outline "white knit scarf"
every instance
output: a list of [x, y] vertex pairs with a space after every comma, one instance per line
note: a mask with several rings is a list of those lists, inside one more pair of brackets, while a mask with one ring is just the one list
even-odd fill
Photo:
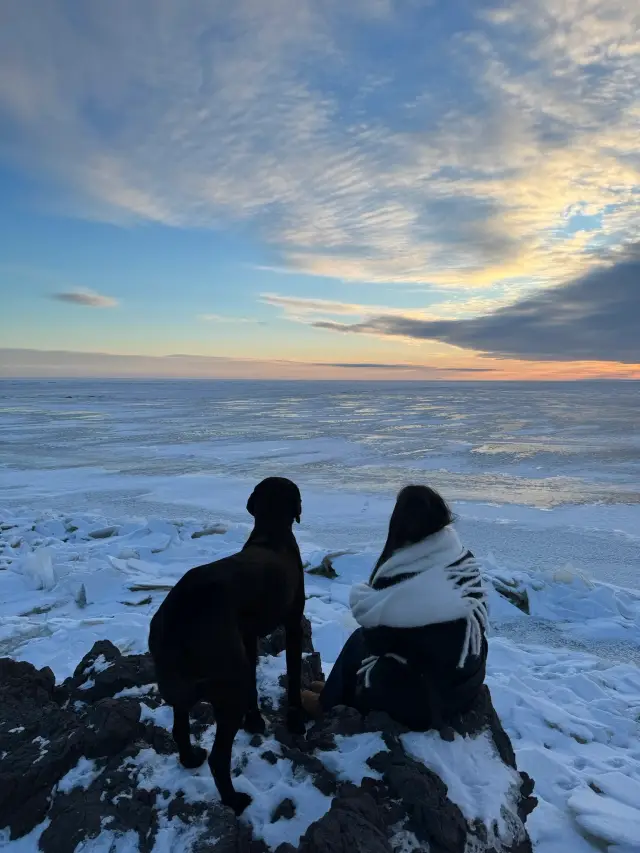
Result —
[[410, 573], [409, 577], [383, 589], [376, 589], [368, 583], [354, 584], [350, 594], [350, 604], [354, 618], [364, 629], [384, 626], [394, 628], [413, 628], [464, 619], [467, 625], [458, 667], [463, 667], [469, 655], [478, 656], [482, 647], [483, 633], [488, 623], [487, 597], [478, 562], [471, 555], [463, 559], [468, 552], [462, 545], [453, 526], [449, 526], [417, 543], [396, 551], [375, 573], [374, 582]]

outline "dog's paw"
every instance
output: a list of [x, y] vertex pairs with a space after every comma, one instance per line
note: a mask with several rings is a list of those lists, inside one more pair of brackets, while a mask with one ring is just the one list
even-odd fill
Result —
[[306, 733], [305, 714], [302, 708], [290, 708], [287, 712], [286, 722], [288, 731], [293, 734], [302, 735]]
[[234, 791], [233, 795], [228, 799], [223, 800], [223, 805], [232, 808], [236, 816], [240, 816], [244, 811], [252, 802], [252, 797], [245, 793]]
[[196, 769], [203, 765], [207, 758], [207, 750], [201, 747], [193, 747], [189, 754], [184, 755], [180, 755], [180, 762], [182, 766], [188, 769]]
[[256, 709], [246, 714], [244, 721], [243, 727], [246, 732], [252, 734], [264, 734], [266, 730], [266, 723], [259, 711]]

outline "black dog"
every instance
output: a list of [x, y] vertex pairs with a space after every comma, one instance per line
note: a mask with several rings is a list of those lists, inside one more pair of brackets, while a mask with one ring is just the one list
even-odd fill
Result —
[[300, 521], [301, 499], [298, 487], [290, 480], [274, 477], [262, 481], [254, 490], [247, 503], [247, 510], [255, 519], [254, 529], [240, 553], [189, 570], [170, 592], [151, 621], [149, 647], [155, 664], [160, 694], [174, 709], [173, 735], [182, 765], [189, 768], [200, 767], [207, 757], [206, 750], [191, 745], [189, 711], [199, 701], [209, 701], [214, 709], [218, 729], [208, 762], [223, 803], [239, 814], [250, 804], [251, 796], [235, 791], [231, 782], [230, 767], [233, 740], [240, 727], [252, 733], [263, 733], [266, 725], [259, 711], [256, 682], [257, 640], [283, 624], [286, 632], [286, 660], [288, 680], [288, 729], [301, 735], [305, 730], [301, 699], [302, 617], [305, 603], [303, 567], [298, 546], [292, 530], [293, 520]]

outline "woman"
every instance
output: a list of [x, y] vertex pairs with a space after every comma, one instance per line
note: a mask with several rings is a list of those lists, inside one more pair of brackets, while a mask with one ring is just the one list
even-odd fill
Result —
[[487, 599], [478, 564], [471, 553], [463, 547], [453, 526], [452, 513], [443, 498], [428, 486], [411, 485], [400, 491], [390, 521], [387, 541], [368, 583], [354, 584], [350, 597], [351, 612], [360, 626], [346, 643], [325, 685], [314, 683], [311, 691], [303, 691], [303, 706], [314, 717], [337, 705], [348, 705], [366, 713], [373, 710], [383, 711], [413, 730], [441, 728], [449, 719], [471, 707], [484, 682], [487, 651]]

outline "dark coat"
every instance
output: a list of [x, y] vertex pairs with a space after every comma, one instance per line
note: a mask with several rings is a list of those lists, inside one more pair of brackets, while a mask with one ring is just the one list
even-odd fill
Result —
[[[356, 630], [345, 646], [329, 677], [321, 698], [324, 709], [340, 704], [353, 705], [364, 713], [374, 710], [386, 712], [395, 720], [416, 731], [440, 728], [452, 717], [469, 709], [480, 692], [485, 679], [488, 644], [484, 635], [480, 656], [469, 655], [463, 667], [458, 668], [466, 630], [465, 619], [411, 628], [395, 628], [384, 626]], [[363, 674], [357, 674], [365, 658], [375, 655], [379, 658], [370, 672], [368, 687]], [[401, 575], [392, 580], [373, 582], [374, 588], [382, 588], [403, 580]], [[407, 660], [406, 664], [385, 655], [394, 654]], [[471, 551], [462, 558], [472, 557]]]
[[[453, 716], [464, 712], [473, 704], [484, 682], [488, 647], [485, 636], [480, 656], [469, 656], [462, 668], [457, 668], [466, 630], [465, 619], [417, 628], [404, 629], [383, 627], [362, 630], [364, 643], [370, 654], [381, 656], [370, 674], [370, 686], [365, 688], [363, 675], [359, 676], [356, 691], [357, 703], [367, 709], [386, 711], [392, 718], [414, 730], [425, 730], [439, 726]], [[407, 659], [407, 665], [384, 655], [391, 652]]]

